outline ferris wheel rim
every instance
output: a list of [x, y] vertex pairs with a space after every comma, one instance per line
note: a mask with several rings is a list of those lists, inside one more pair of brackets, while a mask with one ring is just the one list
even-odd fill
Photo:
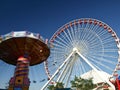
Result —
[[[56, 36], [59, 31], [60, 30], [68, 27], [65, 26], [68, 26], [71, 22], [71, 24], [77, 22], [75, 21], [81, 21], [81, 23], [89, 23], [87, 22], [91, 23], [94, 23], [95, 21], [96, 25], [99, 24], [101, 24], [105, 26], [106, 29], [113, 30], [109, 32], [113, 33], [112, 32], [117, 36], [118, 39], [118, 37], [113, 29], [107, 24], [97, 19], [89, 18], [79, 18], [81, 19], [76, 19], [69, 22], [63, 25], [59, 28], [58, 29], [52, 36], [49, 40], [50, 43], [51, 41], [52, 40], [54, 36]], [[119, 44], [118, 42], [117, 44]], [[78, 23], [79, 23], [80, 22], [78, 22]], [[100, 27], [101, 27], [101, 26], [100, 25]], [[108, 27], [109, 27], [109, 28], [108, 29]], [[94, 22], [93, 22], [93, 21], [94, 21]]]
[[[77, 19], [69, 22], [64, 25], [57, 30], [50, 39], [49, 42], [49, 43], [53, 43], [55, 39], [57, 36], [58, 35], [63, 31], [59, 31], [63, 29], [64, 30], [68, 27], [70, 27], [70, 24], [73, 25], [77, 23], [77, 24], [81, 23], [79, 22], [80, 20], [82, 24], [83, 23], [90, 23], [88, 24], [92, 23], [96, 23], [94, 24], [101, 26], [99, 27], [103, 27], [106, 31], [107, 29], [108, 33], [110, 33], [114, 39], [116, 43], [118, 49], [120, 49], [119, 40], [119, 39], [115, 32], [110, 26], [103, 22], [99, 20], [90, 18], [80, 18], [82, 19]], [[46, 60], [45, 65], [45, 67], [46, 69], [47, 68], [46, 70], [45, 68], [46, 72], [49, 79], [51, 76], [50, 77], [50, 73], [48, 69], [49, 68], [50, 67], [47, 67], [48, 62]], [[117, 65], [116, 63], [116, 66], [114, 70], [113, 71], [113, 72], [116, 71]], [[117, 64], [119, 61], [119, 56], [117, 62], [118, 60]], [[113, 75], [115, 73], [112, 73], [112, 77]], [[118, 54], [120, 55], [119, 52]]]

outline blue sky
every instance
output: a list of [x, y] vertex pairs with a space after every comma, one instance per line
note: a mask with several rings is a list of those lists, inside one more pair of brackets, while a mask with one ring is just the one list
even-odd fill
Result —
[[95, 18], [100, 20], [106, 23], [112, 27], [117, 33], [119, 33], [120, 21], [119, 17], [120, 15], [120, 1], [118, 0], [76, 0], [33, 0], [1, 0], [0, 3], [0, 34], [4, 34], [12, 31], [25, 30], [27, 30], [33, 32], [40, 33], [43, 37], [48, 38], [50, 38], [57, 29], [66, 23], [72, 20], [80, 18]]
[[[94, 18], [100, 20], [104, 22], [113, 28], [113, 29], [117, 34], [119, 38], [120, 36], [120, 1], [118, 0], [0, 0], [0, 35], [3, 35], [12, 31], [22, 31], [26, 30], [34, 33], [39, 33], [45, 38], [51, 39], [50, 38], [57, 30], [59, 28], [63, 25], [71, 21], [72, 20], [82, 18]], [[40, 72], [42, 72], [41, 76], [40, 77], [41, 80], [45, 78], [46, 78], [44, 71], [43, 65], [41, 64], [40, 68], [41, 66]], [[40, 90], [39, 88], [43, 85], [41, 83], [36, 90]]]

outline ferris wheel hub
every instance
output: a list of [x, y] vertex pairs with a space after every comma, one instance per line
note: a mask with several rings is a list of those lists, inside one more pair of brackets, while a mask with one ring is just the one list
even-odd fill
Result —
[[78, 50], [77, 49], [75, 46], [73, 49], [74, 52]]

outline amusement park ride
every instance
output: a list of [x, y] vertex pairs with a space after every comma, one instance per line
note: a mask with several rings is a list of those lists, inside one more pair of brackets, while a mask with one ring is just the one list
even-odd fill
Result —
[[[80, 19], [74, 20], [64, 25], [57, 30], [51, 38], [49, 44], [50, 42], [50, 51], [51, 49], [50, 58], [49, 57], [47, 61], [45, 61], [45, 69], [49, 79], [51, 79], [43, 86], [42, 90], [43, 90], [47, 87], [49, 83], [62, 82], [63, 82], [65, 88], [66, 87], [70, 87], [70, 83], [74, 78], [75, 76], [80, 77], [80, 76], [85, 78], [86, 79], [93, 78], [93, 83], [97, 85], [96, 89], [97, 88], [98, 88], [100, 83], [102, 83], [103, 87], [106, 82], [110, 88], [113, 88], [110, 90], [116, 90], [116, 88], [118, 88], [117, 90], [120, 90], [120, 86], [118, 78], [120, 67], [120, 42], [118, 37], [111, 27], [103, 22], [95, 19], [89, 18], [82, 18]], [[91, 71], [95, 72], [94, 73], [90, 72], [92, 73], [86, 74]], [[96, 75], [96, 78], [94, 78], [94, 75]], [[86, 75], [86, 76], [82, 76], [84, 75]], [[98, 81], [97, 82], [97, 83], [94, 82]], [[114, 80], [114, 85], [113, 83]]]
[[120, 82], [119, 78], [120, 72], [119, 73], [120, 67], [120, 42], [118, 37], [111, 27], [103, 22], [95, 19], [87, 18], [82, 18], [70, 22], [64, 25], [56, 31], [49, 41], [49, 48], [46, 42], [38, 35], [40, 34], [34, 34], [30, 32], [24, 31], [22, 31], [12, 32], [3, 36], [1, 36], [0, 41], [0, 59], [7, 63], [11, 64], [16, 66], [15, 70], [14, 75], [10, 80], [9, 82], [9, 86], [8, 90], [28, 90], [30, 85], [30, 81], [28, 76], [29, 72], [29, 66], [33, 66], [42, 63], [44, 60], [45, 70], [48, 77], [48, 81], [46, 83], [40, 90], [47, 90], [48, 85], [52, 84], [56, 84], [56, 82], [63, 82], [65, 88], [67, 88], [71, 87], [70, 82], [70, 81], [74, 79], [75, 76], [80, 77], [82, 77], [86, 79], [91, 78], [93, 78], [93, 83], [97, 85], [96, 89], [97, 88], [98, 88], [100, 83], [102, 83], [102, 87], [103, 87], [107, 84], [109, 90], [120, 90]]
[[29, 90], [30, 81], [28, 77], [29, 70], [29, 66], [31, 66], [39, 64], [47, 59], [50, 53], [50, 51], [47, 45], [42, 39], [43, 38], [40, 38], [39, 34], [34, 34], [30, 32], [22, 31], [18, 31], [20, 32], [12, 32], [3, 37], [1, 37], [0, 50], [0, 60], [1, 58], [4, 62], [14, 65], [16, 65], [15, 72], [14, 71], [14, 76], [10, 79], [9, 83], [9, 87], [8, 90]]

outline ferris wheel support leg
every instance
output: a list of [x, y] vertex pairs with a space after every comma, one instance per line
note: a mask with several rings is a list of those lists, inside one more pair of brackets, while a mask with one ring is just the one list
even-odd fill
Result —
[[[70, 72], [67, 78], [68, 78], [66, 82], [68, 83], [65, 83], [64, 87], [66, 88], [67, 87], [70, 80], [70, 77], [73, 69], [73, 65], [71, 66], [69, 66], [69, 72]], [[72, 62], [71, 62], [72, 64], [74, 63]], [[73, 61], [73, 60], [72, 59], [72, 61]]]
[[76, 52], [81, 58], [83, 58], [84, 61], [94, 70], [95, 70], [96, 73], [107, 83], [111, 86], [113, 90], [115, 90], [115, 86], [108, 80], [103, 78], [98, 72], [98, 70], [86, 59], [88, 58], [85, 58], [80, 52], [79, 53], [77, 49]]
[[57, 80], [57, 82], [59, 82], [61, 78], [67, 69], [67, 65], [68, 66], [70, 61], [69, 60], [66, 64], [65, 66], [64, 64], [64, 69], [62, 69], [62, 71], [59, 76]]
[[70, 53], [70, 54], [65, 60], [62, 64], [56, 71], [52, 76], [50, 79], [40, 90], [45, 90], [50, 82], [52, 81], [56, 74], [58, 74], [61, 69], [66, 63], [73, 54], [74, 53], [76, 53], [74, 51]]

